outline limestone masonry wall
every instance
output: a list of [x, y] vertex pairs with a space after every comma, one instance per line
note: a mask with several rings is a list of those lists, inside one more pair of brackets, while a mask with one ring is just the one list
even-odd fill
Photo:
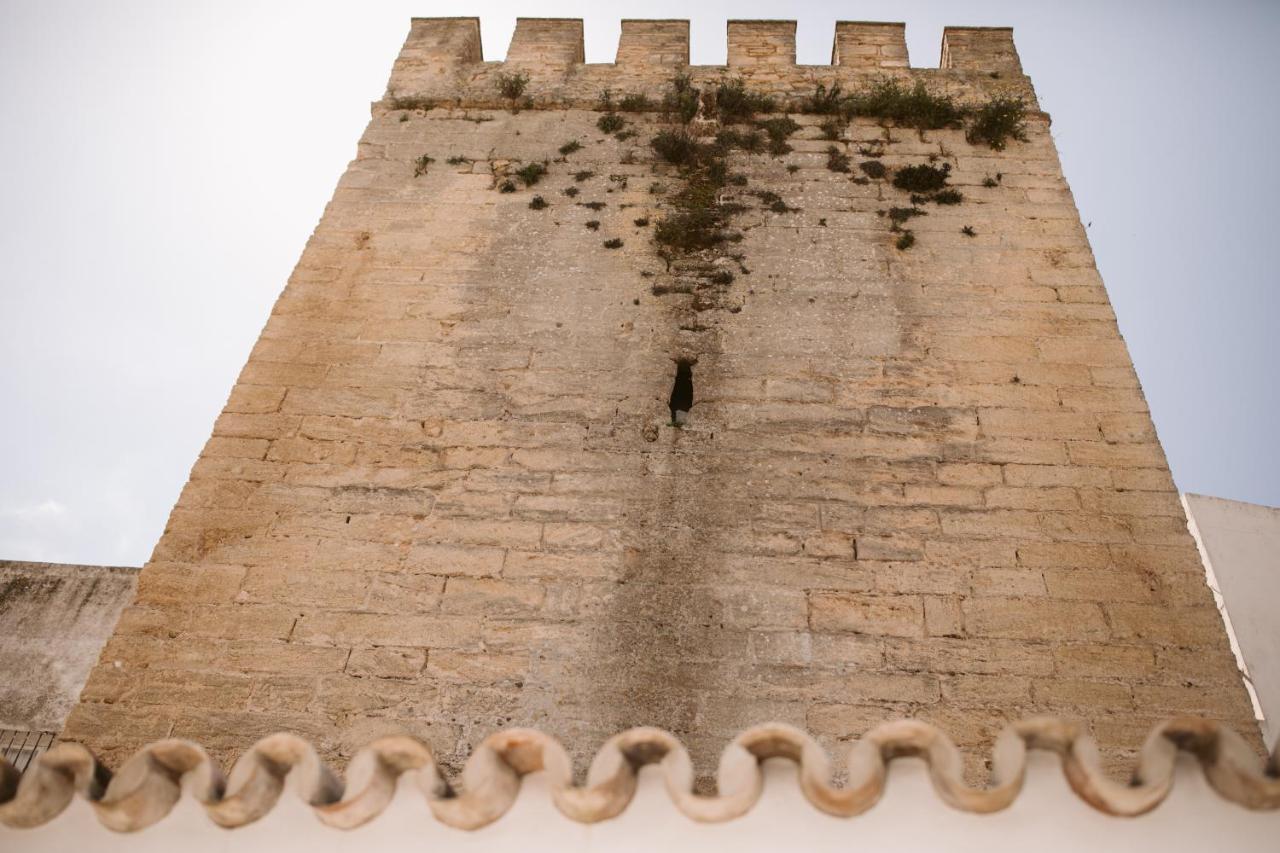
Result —
[[[730, 154], [731, 170], [747, 177], [737, 243], [715, 262], [733, 281], [713, 289], [651, 242], [680, 176], [656, 160], [648, 141], [667, 124], [657, 111], [622, 113], [630, 139], [597, 130], [601, 90], [659, 96], [689, 59], [687, 21], [624, 21], [616, 65], [583, 64], [581, 21], [519, 21], [506, 63], [483, 62], [475, 19], [417, 19], [352, 161], [251, 355], [65, 732], [117, 761], [143, 741], [172, 735], [197, 739], [224, 761], [267, 732], [293, 730], [340, 758], [378, 734], [404, 730], [430, 740], [450, 764], [497, 726], [534, 725], [562, 738], [580, 760], [621, 727], [651, 724], [678, 732], [705, 773], [735, 730], [770, 719], [802, 725], [830, 745], [901, 714], [937, 722], [977, 756], [1006, 720], [1042, 712], [1089, 719], [1110, 762], [1128, 760], [1154, 720], [1179, 713], [1216, 716], [1256, 739], [1253, 718], [1139, 387], [1048, 131], [1007, 30], [947, 29], [939, 69], [909, 69], [901, 24], [838, 24], [831, 66], [795, 66], [793, 22], [729, 22], [729, 67], [688, 68], [696, 83], [741, 75], [751, 89], [795, 99], [838, 81], [847, 91], [886, 73], [970, 100], [1011, 93], [1031, 100], [1027, 139], [1000, 151], [967, 142], [963, 129], [915, 131], [855, 118], [834, 142], [823, 138], [822, 117], [797, 113], [790, 154]], [[917, 244], [900, 250], [883, 211], [908, 200], [886, 180], [854, 179], [869, 156], [889, 167], [946, 163], [963, 204], [933, 206], [909, 223]], [[668, 406], [677, 360], [691, 361], [695, 399], [687, 425], [673, 427]], [[533, 188], [497, 189], [516, 167], [546, 160], [548, 172]], [[495, 81], [520, 70], [529, 76], [515, 113]], [[852, 158], [852, 174], [829, 169], [831, 145]], [[781, 210], [748, 195], [765, 189], [781, 198]]]

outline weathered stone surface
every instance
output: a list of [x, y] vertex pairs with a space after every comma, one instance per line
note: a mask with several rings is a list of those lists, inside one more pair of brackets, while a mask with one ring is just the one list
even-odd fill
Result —
[[[0, 728], [34, 732], [58, 732], [70, 712], [122, 610], [134, 596], [139, 571], [129, 568], [0, 561]], [[166, 586], [163, 565], [156, 571], [156, 586]], [[112, 671], [100, 666], [97, 671], [107, 675]]]
[[[727, 67], [689, 67], [695, 86], [741, 74], [749, 88], [797, 103], [820, 83], [852, 91], [885, 70], [973, 102], [1001, 93], [1032, 99], [1026, 138], [998, 151], [969, 143], [962, 128], [917, 132], [858, 118], [840, 132], [855, 173], [828, 170], [821, 116], [798, 113], [788, 155], [731, 153], [729, 169], [745, 177], [731, 257], [718, 258], [734, 281], [710, 290], [687, 258], [662, 259], [651, 237], [681, 179], [647, 144], [666, 124], [658, 112], [621, 112], [631, 139], [598, 130], [600, 91], [659, 99], [687, 55], [687, 25], [628, 21], [616, 64], [583, 64], [580, 22], [522, 20], [507, 64], [481, 61], [475, 20], [419, 20], [414, 26], [353, 160], [263, 331], [141, 581], [141, 600], [121, 624], [65, 734], [112, 753], [170, 733], [209, 743], [221, 758], [274, 728], [298, 730], [334, 757], [377, 732], [424, 731], [453, 765], [491, 728], [515, 723], [573, 735], [577, 758], [626, 725], [659, 725], [683, 736], [701, 769], [741, 726], [774, 717], [812, 728], [829, 743], [902, 713], [939, 721], [966, 746], [984, 746], [1002, 721], [1037, 713], [1076, 715], [1107, 726], [1106, 760], [1119, 756], [1122, 718], [1204, 711], [1241, 721], [1249, 710], [1134, 375], [1049, 134], [1007, 30], [947, 29], [942, 69], [907, 69], [901, 27], [842, 23], [830, 67], [796, 67], [794, 27], [779, 22], [734, 22]], [[912, 220], [917, 245], [901, 252], [882, 211], [911, 201], [886, 181], [855, 182], [862, 158], [898, 167], [943, 162], [964, 200]], [[694, 362], [688, 423], [673, 427], [669, 404], [678, 359]], [[532, 188], [497, 189], [517, 168], [544, 160], [548, 173]], [[499, 74], [527, 73], [526, 105], [499, 95]], [[753, 191], [776, 192], [787, 211], [763, 209]]]

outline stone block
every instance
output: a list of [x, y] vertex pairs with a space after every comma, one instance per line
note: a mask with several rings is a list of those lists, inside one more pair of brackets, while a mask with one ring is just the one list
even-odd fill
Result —
[[383, 646], [381, 647], [353, 648], [344, 670], [347, 674], [357, 677], [390, 678], [399, 679], [414, 679], [422, 673], [427, 659], [426, 649], [409, 647]]
[[969, 636], [1040, 641], [1062, 641], [1088, 639], [1107, 639], [1109, 631], [1101, 609], [1097, 604], [1082, 602], [1067, 602], [1042, 599], [970, 598], [962, 603], [965, 630]]
[[475, 646], [480, 636], [479, 626], [475, 620], [459, 617], [428, 614], [380, 614], [357, 611], [349, 612], [332, 611], [304, 615], [299, 618], [292, 637], [293, 642], [314, 645], [333, 645], [352, 646], [360, 643], [451, 648], [466, 648]]
[[814, 592], [809, 594], [809, 623], [814, 630], [866, 634], [874, 636], [922, 636], [924, 632], [924, 612], [922, 599], [917, 596], [881, 596], [841, 592]]
[[1088, 677], [1097, 677], [1123, 679], [1139, 679], [1150, 675], [1155, 670], [1155, 657], [1151, 648], [1144, 646], [1132, 646], [1110, 643], [1106, 644], [1079, 644], [1061, 645], [1054, 648], [1053, 653], [1058, 672], [1062, 675], [1073, 678]]

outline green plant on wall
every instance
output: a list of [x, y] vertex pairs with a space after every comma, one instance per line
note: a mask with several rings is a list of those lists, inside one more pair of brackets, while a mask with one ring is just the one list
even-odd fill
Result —
[[500, 73], [494, 83], [502, 97], [514, 102], [524, 95], [530, 78], [526, 73], [518, 72], [514, 73]]

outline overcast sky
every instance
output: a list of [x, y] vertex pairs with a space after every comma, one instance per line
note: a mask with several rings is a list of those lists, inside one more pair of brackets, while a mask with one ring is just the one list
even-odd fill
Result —
[[516, 15], [585, 17], [587, 62], [612, 62], [621, 17], [688, 17], [692, 12], [692, 62], [724, 63], [726, 18], [799, 18], [799, 62], [828, 63], [835, 19], [905, 21], [913, 66], [936, 67], [943, 25], [1009, 25], [1053, 127], [1066, 170], [1180, 489], [1279, 506], [1280, 302], [1276, 289], [1280, 192], [1274, 50], [1280, 37], [1280, 2], [1251, 2], [697, 2], [246, 2], [0, 0], [0, 323], [0, 558], [136, 565], [146, 560], [217, 413], [368, 120], [413, 15], [479, 15], [487, 61], [503, 58]]

